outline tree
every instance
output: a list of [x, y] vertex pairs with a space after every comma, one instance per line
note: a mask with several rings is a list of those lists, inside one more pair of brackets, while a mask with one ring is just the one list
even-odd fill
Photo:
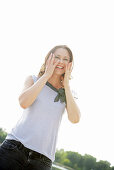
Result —
[[94, 169], [94, 168], [96, 164], [96, 158], [93, 157], [93, 156], [86, 154], [84, 156], [84, 166], [86, 170]]
[[7, 131], [6, 133], [1, 127], [0, 130], [0, 143], [2, 143], [7, 135]]
[[78, 169], [76, 168], [77, 166], [80, 167], [79, 164], [80, 166], [81, 155], [79, 153], [70, 151], [66, 151], [67, 155], [67, 159], [71, 160], [70, 161], [70, 162], [69, 166], [73, 168]]
[[71, 163], [69, 159], [65, 158], [63, 162], [64, 165], [66, 166], [70, 166]]
[[100, 160], [100, 161], [96, 163], [96, 165], [95, 170], [110, 170], [110, 163], [107, 161]]
[[68, 157], [65, 156], [67, 155], [65, 151], [64, 153], [64, 149], [59, 149], [61, 150], [56, 150], [55, 158], [55, 162], [57, 162], [63, 164], [64, 164], [64, 160]]

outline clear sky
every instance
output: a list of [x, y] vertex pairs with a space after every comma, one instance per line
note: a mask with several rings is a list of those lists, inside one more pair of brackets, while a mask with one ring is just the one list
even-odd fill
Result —
[[59, 44], [65, 44], [69, 46], [73, 52], [74, 56], [74, 68], [72, 74], [73, 78], [70, 82], [71, 87], [74, 88], [78, 96], [77, 103], [81, 111], [81, 121], [77, 124], [70, 123], [67, 118], [67, 112], [63, 117], [59, 133], [57, 145], [58, 149], [62, 148], [66, 150], [70, 150], [78, 152], [82, 155], [86, 153], [95, 157], [99, 160], [107, 160], [114, 166], [114, 132], [113, 134], [114, 126], [114, 82], [113, 78], [114, 68], [113, 60], [114, 56], [114, 9], [113, 0], [79, 0], [81, 1], [73, 0], [50, 0], [46, 1], [42, 0], [36, 1], [23, 0], [17, 1], [8, 1], [0, 1], [0, 78], [0, 126], [8, 131], [12, 128], [20, 117], [23, 109], [19, 106], [18, 97], [23, 87], [23, 84], [26, 76], [38, 73], [41, 65], [44, 61], [45, 56], [52, 47]]

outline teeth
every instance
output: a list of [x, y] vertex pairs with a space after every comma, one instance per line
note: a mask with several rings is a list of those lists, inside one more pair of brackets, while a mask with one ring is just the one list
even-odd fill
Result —
[[57, 66], [57, 68], [61, 68], [62, 69], [64, 67]]

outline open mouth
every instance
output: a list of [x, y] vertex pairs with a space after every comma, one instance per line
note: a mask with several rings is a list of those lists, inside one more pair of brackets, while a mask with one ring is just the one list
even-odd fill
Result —
[[57, 66], [55, 67], [58, 69], [63, 69], [65, 67]]

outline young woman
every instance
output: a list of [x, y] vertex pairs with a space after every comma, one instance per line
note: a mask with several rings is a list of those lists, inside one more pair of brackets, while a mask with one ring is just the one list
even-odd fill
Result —
[[50, 50], [45, 59], [45, 61], [40, 70], [38, 76], [32, 75], [28, 76], [25, 81], [23, 90], [19, 97], [19, 101], [20, 105], [23, 109], [23, 114], [21, 118], [16, 125], [7, 136], [0, 148], [0, 170], [51, 170], [52, 164], [55, 159], [56, 145], [59, 127], [61, 122], [62, 116], [66, 108], [67, 113], [69, 121], [73, 123], [79, 122], [80, 118], [80, 111], [77, 105], [69, 85], [69, 82], [71, 74], [73, 61], [73, 56], [71, 50], [65, 45], [59, 45]]

